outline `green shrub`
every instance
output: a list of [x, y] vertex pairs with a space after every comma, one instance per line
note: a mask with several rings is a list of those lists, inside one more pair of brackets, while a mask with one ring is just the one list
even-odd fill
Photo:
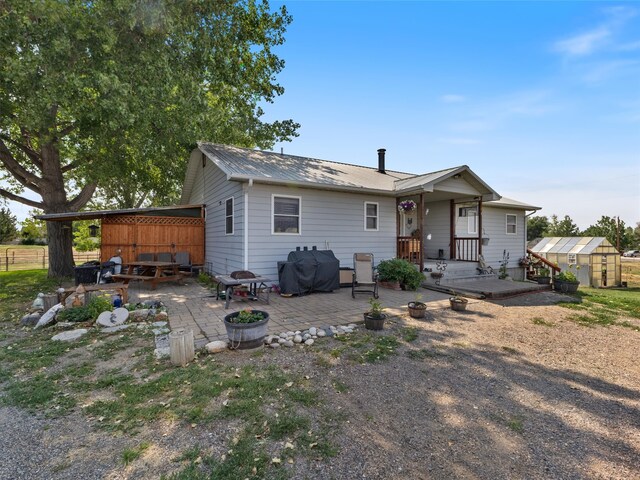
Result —
[[424, 275], [415, 268], [413, 264], [405, 260], [394, 258], [396, 259], [384, 260], [379, 263], [377, 270], [381, 281], [393, 282], [397, 281], [404, 285], [407, 290], [416, 290], [421, 284], [424, 279]]
[[88, 321], [93, 319], [92, 314], [87, 306], [80, 306], [76, 307], [66, 308], [60, 311], [57, 316], [57, 320], [64, 322], [83, 322]]
[[92, 298], [87, 307], [92, 319], [96, 319], [102, 312], [107, 311], [112, 311], [113, 307], [111, 299], [109, 296], [97, 296]]
[[578, 280], [576, 276], [573, 272], [569, 271], [566, 271], [562, 272], [556, 276], [556, 280], [568, 282], [578, 282]]

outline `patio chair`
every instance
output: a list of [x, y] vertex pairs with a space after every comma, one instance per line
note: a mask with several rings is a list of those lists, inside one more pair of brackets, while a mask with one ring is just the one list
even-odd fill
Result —
[[484, 255], [479, 254], [478, 257], [479, 267], [477, 267], [478, 273], [479, 274], [493, 274], [495, 273], [492, 267], [487, 264], [483, 256]]
[[193, 274], [193, 267], [191, 263], [190, 258], [189, 252], [185, 251], [180, 252], [176, 252], [175, 257], [175, 262], [180, 264], [179, 269], [183, 271], [187, 271]]
[[158, 263], [159, 262], [173, 262], [173, 257], [171, 253], [169, 252], [160, 252], [156, 255]]
[[354, 269], [352, 285], [352, 297], [355, 298], [355, 293], [372, 293], [374, 298], [378, 299], [378, 275], [374, 270], [374, 257], [372, 253], [354, 253]]

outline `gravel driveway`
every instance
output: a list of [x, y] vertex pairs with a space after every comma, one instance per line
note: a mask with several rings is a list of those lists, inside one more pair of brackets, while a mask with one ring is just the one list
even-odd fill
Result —
[[[393, 335], [401, 339], [408, 326], [416, 328], [418, 339], [402, 343], [395, 356], [375, 364], [362, 364], [331, 354], [339, 342], [328, 339], [309, 349], [268, 350], [260, 359], [248, 353], [229, 352], [217, 355], [216, 361], [231, 365], [260, 361], [275, 364], [284, 370], [309, 375], [323, 402], [343, 418], [331, 439], [340, 448], [335, 458], [302, 460], [284, 467], [291, 478], [334, 479], [440, 479], [444, 478], [515, 479], [627, 479], [640, 478], [640, 333], [623, 326], [588, 328], [568, 320], [571, 311], [555, 305], [559, 295], [548, 292], [497, 302], [470, 301], [467, 313], [438, 310], [429, 312], [426, 320], [401, 318], [390, 321], [382, 335]], [[39, 418], [5, 406], [0, 409], [0, 479], [158, 478], [181, 467], [170, 460], [196, 443], [211, 453], [223, 453], [234, 430], [230, 424], [188, 425], [153, 425], [134, 438], [93, 430], [81, 413], [55, 420]], [[138, 460], [125, 467], [121, 460], [122, 449], [143, 439], [152, 441], [152, 447]]]

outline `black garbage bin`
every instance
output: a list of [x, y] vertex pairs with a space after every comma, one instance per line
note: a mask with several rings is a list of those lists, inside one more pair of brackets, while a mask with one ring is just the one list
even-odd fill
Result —
[[101, 266], [90, 263], [74, 267], [75, 281], [76, 286], [80, 284], [95, 284], [97, 280], [97, 276]]

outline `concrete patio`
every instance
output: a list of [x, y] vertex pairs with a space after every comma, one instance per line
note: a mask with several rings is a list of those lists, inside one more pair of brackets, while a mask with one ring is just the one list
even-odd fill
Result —
[[[270, 314], [269, 334], [292, 330], [305, 330], [312, 326], [344, 325], [363, 321], [362, 313], [368, 310], [370, 294], [357, 294], [355, 299], [351, 298], [351, 288], [343, 288], [332, 293], [316, 293], [304, 296], [282, 297], [272, 292], [269, 305], [262, 301], [232, 301], [228, 309], [224, 309], [224, 300], [216, 300], [215, 293], [192, 279], [187, 279], [180, 285], [169, 283], [160, 284], [156, 290], [151, 290], [148, 285], [134, 281], [130, 285], [130, 301], [159, 300], [165, 304], [168, 310], [171, 329], [188, 328], [193, 329], [197, 348], [210, 341], [227, 339], [223, 320], [224, 316], [231, 312], [249, 307], [266, 311]], [[424, 289], [418, 292], [396, 291], [381, 288], [379, 300], [386, 309], [386, 313], [392, 316], [407, 314], [407, 303], [416, 300], [416, 294], [421, 295], [429, 310], [447, 308], [449, 295]]]

